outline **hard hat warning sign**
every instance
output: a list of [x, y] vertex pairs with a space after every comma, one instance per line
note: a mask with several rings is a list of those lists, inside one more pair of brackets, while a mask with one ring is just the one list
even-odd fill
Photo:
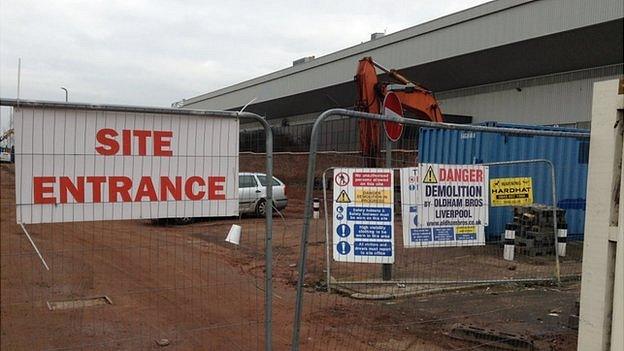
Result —
[[496, 178], [490, 180], [490, 184], [491, 202], [492, 206], [504, 206], [527, 205], [533, 203], [533, 196], [532, 177], [517, 177], [515, 178]]

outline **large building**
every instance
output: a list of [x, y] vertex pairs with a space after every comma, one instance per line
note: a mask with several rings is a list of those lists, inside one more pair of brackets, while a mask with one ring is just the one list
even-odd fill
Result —
[[[355, 94], [354, 75], [358, 60], [368, 55], [387, 67], [399, 69], [402, 74], [434, 91], [447, 120], [477, 123], [487, 121], [589, 127], [593, 82], [620, 77], [624, 71], [624, 1], [617, 0], [496, 0], [381, 37], [321, 57], [298, 60], [290, 67], [183, 101], [183, 107], [190, 108], [235, 110], [258, 97], [246, 110], [265, 115], [276, 127], [307, 126], [323, 111], [335, 107], [351, 108], [354, 104]], [[286, 133], [306, 133], [307, 129], [290, 128]], [[342, 127], [351, 130], [356, 126], [350, 122]], [[293, 135], [298, 140], [304, 136]]]

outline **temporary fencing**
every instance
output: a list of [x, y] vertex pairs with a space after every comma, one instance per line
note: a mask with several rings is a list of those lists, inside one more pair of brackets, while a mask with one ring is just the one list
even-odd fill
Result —
[[[17, 169], [2, 164], [1, 211], [2, 349], [138, 349], [171, 345], [184, 349], [367, 349], [407, 350], [412, 342], [451, 324], [460, 333], [475, 333], [468, 327], [453, 325], [467, 316], [482, 316], [495, 322], [544, 297], [536, 294], [533, 300], [488, 304], [494, 297], [488, 293], [496, 284], [552, 282], [579, 276], [581, 247], [567, 243], [565, 230], [570, 216], [556, 209], [561, 176], [548, 158], [536, 157], [466, 162], [419, 158], [420, 127], [510, 136], [563, 136], [587, 140], [588, 133], [434, 123], [337, 109], [324, 112], [311, 128], [301, 126], [301, 138], [294, 140], [280, 130], [297, 126], [270, 127], [262, 117], [246, 113], [4, 100], [0, 104], [15, 108]], [[385, 155], [363, 157], [355, 150], [359, 141], [353, 131], [359, 118], [404, 123], [404, 138], [396, 144], [386, 143]], [[457, 197], [468, 198], [479, 222], [445, 222], [430, 231], [417, 223], [440, 221], [428, 208], [457, 207]], [[273, 219], [273, 169], [273, 132], [277, 132], [282, 147], [276, 175], [288, 185], [288, 208]], [[462, 181], [479, 183], [480, 189], [462, 184], [463, 195], [445, 185], [447, 170], [468, 176]], [[240, 127], [239, 118], [259, 121], [267, 137]], [[520, 191], [514, 197], [504, 190], [517, 184], [550, 190], [531, 193]], [[237, 173], [243, 171], [267, 173], [265, 178]], [[491, 190], [500, 190], [496, 212]], [[428, 182], [433, 193], [415, 191]], [[305, 177], [305, 200], [297, 190]], [[475, 296], [471, 299], [454, 292], [466, 290]], [[379, 223], [370, 224], [366, 216], [378, 216]], [[441, 347], [458, 348], [450, 342], [440, 341]], [[288, 145], [308, 145], [309, 154], [300, 146], [289, 150]], [[299, 165], [308, 158], [307, 174]], [[533, 206], [511, 207], [531, 202]]]
[[[273, 203], [273, 183], [257, 184], [253, 210], [266, 218], [239, 213], [239, 119], [259, 122], [265, 133], [265, 172], [269, 180], [272, 176], [272, 133], [265, 119], [249, 112], [206, 111], [111, 105], [99, 105], [1, 99], [0, 105], [12, 107], [16, 134], [16, 166], [2, 164], [1, 207], [1, 277], [2, 349], [40, 349], [44, 350], [77, 349], [148, 349], [170, 345], [180, 349], [272, 349], [272, 232], [273, 206], [260, 206]], [[231, 229], [239, 234], [238, 240], [224, 241]]]
[[[483, 314], [503, 320], [509, 308], [497, 308], [496, 303], [488, 304], [490, 287], [500, 284], [557, 283], [564, 279], [579, 279], [581, 254], [578, 246], [570, 248], [562, 256], [566, 221], [564, 212], [557, 208], [557, 176], [553, 163], [547, 159], [514, 159], [485, 163], [481, 162], [444, 166], [431, 163], [419, 163], [415, 154], [406, 158], [404, 152], [392, 153], [392, 145], [387, 143], [385, 154], [372, 158], [347, 154], [327, 169], [316, 169], [316, 157], [320, 127], [325, 120], [345, 118], [400, 122], [409, 130], [421, 127], [516, 136], [546, 136], [588, 139], [588, 133], [575, 131], [537, 130], [470, 125], [436, 124], [424, 121], [335, 109], [324, 112], [314, 124], [311, 137], [302, 234], [298, 267], [299, 275], [292, 344], [292, 349], [405, 349], [406, 345], [439, 330], [440, 325], [461, 322], [464, 315]], [[481, 198], [488, 202], [484, 212], [492, 213], [491, 208], [506, 208], [497, 214], [505, 216], [503, 229], [496, 232], [486, 232], [484, 224], [500, 220], [483, 213], [477, 215], [486, 222], [446, 221], [431, 225], [438, 228], [421, 228], [429, 225], [411, 225], [412, 220], [423, 224], [431, 214], [426, 207], [476, 207], [455, 200]], [[490, 178], [479, 179], [483, 192], [466, 196], [443, 187], [430, 187], [432, 197], [440, 191], [438, 205], [426, 204], [425, 192], [417, 189], [431, 183], [443, 184], [440, 175], [443, 169], [483, 169]], [[456, 312], [436, 313], [450, 304], [449, 299], [465, 299], [453, 294], [467, 289], [483, 297], [479, 306], [462, 305]], [[379, 173], [388, 174], [388, 182], [354, 184], [354, 178], [367, 174], [379, 179]], [[313, 219], [313, 201], [314, 197], [322, 199], [321, 219]], [[439, 294], [436, 303], [422, 304], [424, 294], [445, 293], [454, 295]], [[408, 188], [424, 197], [412, 201], [406, 195]], [[532, 192], [533, 185], [550, 190], [547, 194]], [[419, 170], [411, 185], [410, 170]], [[455, 348], [453, 344], [440, 341], [440, 345]], [[373, 169], [363, 165], [377, 164]], [[521, 303], [511, 308], [522, 308]]]

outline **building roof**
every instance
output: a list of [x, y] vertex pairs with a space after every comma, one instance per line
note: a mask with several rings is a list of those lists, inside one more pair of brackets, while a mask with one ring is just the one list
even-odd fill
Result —
[[359, 59], [364, 56], [370, 56], [387, 67], [401, 69], [403, 74], [435, 91], [443, 91], [507, 80], [623, 63], [624, 5], [621, 0], [497, 0], [446, 16], [317, 58], [313, 60], [185, 100], [184, 107], [219, 109], [236, 109], [257, 98], [248, 110], [274, 117], [311, 112], [338, 106], [351, 106], [354, 100], [353, 76]]

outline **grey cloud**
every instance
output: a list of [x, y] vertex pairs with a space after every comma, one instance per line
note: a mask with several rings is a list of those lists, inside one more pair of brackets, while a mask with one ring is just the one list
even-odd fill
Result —
[[15, 97], [17, 58], [22, 56], [22, 98], [60, 100], [65, 97], [59, 86], [69, 87], [71, 101], [167, 106], [174, 101], [210, 91], [289, 66], [292, 60], [309, 55], [320, 56], [368, 40], [370, 33], [385, 30], [392, 32], [486, 1], [473, 0], [369, 2], [353, 1], [323, 1], [305, 2], [283, 1], [260, 2], [236, 1], [91, 1], [80, 2], [59, 1], [18, 1], [0, 0], [0, 96]]

